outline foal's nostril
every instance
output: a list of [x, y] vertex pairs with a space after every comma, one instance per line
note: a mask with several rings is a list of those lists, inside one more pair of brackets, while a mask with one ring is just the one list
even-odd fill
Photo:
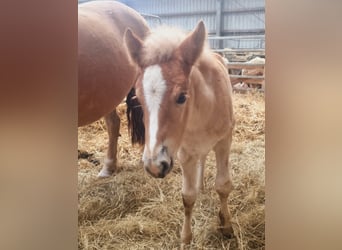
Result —
[[161, 164], [161, 168], [162, 168], [160, 173], [159, 176], [160, 178], [164, 178], [168, 172], [169, 170], [169, 163], [165, 161], [162, 161]]
[[168, 162], [164, 161], [161, 162], [162, 170], [163, 171], [161, 171], [164, 176], [167, 170], [168, 170], [169, 166]]

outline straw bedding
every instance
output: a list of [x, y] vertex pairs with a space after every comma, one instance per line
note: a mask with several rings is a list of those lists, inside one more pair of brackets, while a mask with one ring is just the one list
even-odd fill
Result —
[[[180, 232], [184, 217], [181, 193], [181, 171], [177, 160], [171, 173], [163, 179], [154, 179], [144, 172], [140, 161], [142, 152], [141, 148], [131, 146], [127, 131], [127, 123], [125, 115], [125, 105], [121, 104], [118, 108], [121, 124], [118, 151], [118, 171], [113, 177], [98, 180], [97, 175], [101, 168], [106, 151], [108, 137], [103, 119], [94, 123], [78, 129], [79, 150], [78, 171], [79, 213], [78, 217], [79, 231], [79, 249], [180, 249]], [[265, 249], [265, 128], [264, 95], [259, 93], [239, 94], [235, 93], [233, 98], [236, 123], [230, 157], [234, 189], [229, 196], [229, 208], [231, 212], [235, 238], [228, 239], [223, 236], [218, 229], [219, 223], [218, 215], [219, 207], [219, 198], [214, 188], [215, 172], [215, 158], [213, 152], [208, 155], [205, 171], [205, 188], [199, 195], [195, 204], [192, 223], [193, 235], [193, 242], [185, 249]]]

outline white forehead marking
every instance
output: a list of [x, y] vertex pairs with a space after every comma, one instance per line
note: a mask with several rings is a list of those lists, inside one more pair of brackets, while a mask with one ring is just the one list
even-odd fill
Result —
[[159, 119], [158, 118], [159, 110], [162, 99], [166, 90], [166, 84], [162, 74], [161, 67], [158, 65], [153, 65], [146, 68], [144, 74], [142, 83], [145, 100], [150, 117], [149, 124], [149, 134], [150, 138], [149, 143], [150, 152], [152, 153], [156, 143]]

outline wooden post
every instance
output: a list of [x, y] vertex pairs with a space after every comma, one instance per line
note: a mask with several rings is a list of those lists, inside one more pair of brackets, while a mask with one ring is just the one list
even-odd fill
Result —
[[[223, 1], [221, 0], [216, 0], [216, 36], [221, 36], [222, 32], [222, 13]], [[219, 40], [219, 49], [222, 49], [223, 47], [223, 40]]]

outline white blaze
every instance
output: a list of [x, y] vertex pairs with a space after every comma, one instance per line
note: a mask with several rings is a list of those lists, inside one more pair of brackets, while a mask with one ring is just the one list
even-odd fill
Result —
[[166, 90], [166, 84], [162, 74], [161, 67], [158, 65], [153, 65], [146, 68], [144, 74], [142, 83], [145, 100], [150, 117], [149, 124], [149, 134], [150, 138], [149, 143], [150, 152], [152, 153], [152, 151], [155, 146], [157, 138], [159, 110], [162, 99]]

